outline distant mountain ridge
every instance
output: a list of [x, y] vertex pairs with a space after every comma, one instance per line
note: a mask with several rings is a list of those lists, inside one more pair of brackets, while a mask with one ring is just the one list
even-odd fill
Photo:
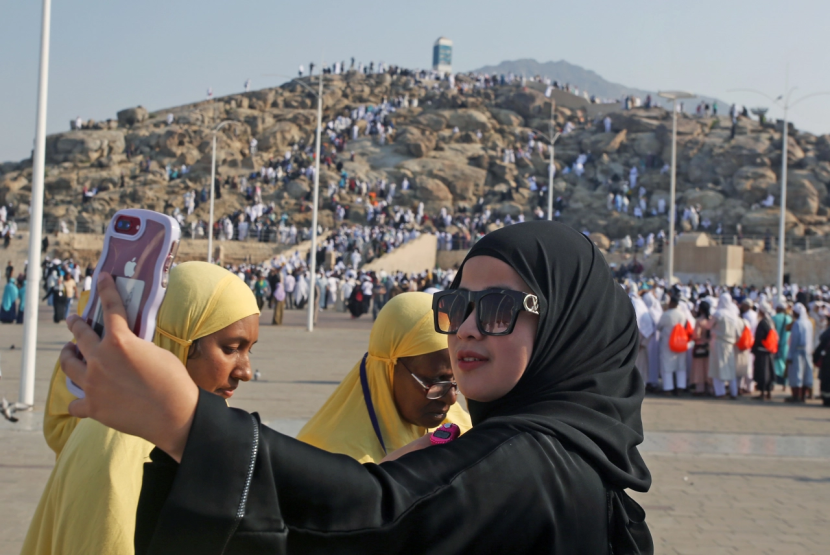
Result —
[[[626, 96], [631, 95], [637, 96], [644, 100], [649, 93], [660, 106], [665, 104], [658, 96], [656, 91], [648, 91], [608, 81], [594, 71], [582, 67], [563, 60], [542, 63], [530, 58], [524, 59], [503, 61], [497, 65], [487, 65], [472, 71], [476, 73], [504, 74], [511, 73], [528, 77], [537, 75], [555, 80], [562, 84], [567, 83], [598, 97], [604, 99], [621, 99]], [[685, 106], [688, 113], [693, 112], [700, 99], [710, 102], [717, 100], [710, 97], [701, 97], [687, 100]], [[718, 101], [725, 113], [728, 108], [726, 102]]]

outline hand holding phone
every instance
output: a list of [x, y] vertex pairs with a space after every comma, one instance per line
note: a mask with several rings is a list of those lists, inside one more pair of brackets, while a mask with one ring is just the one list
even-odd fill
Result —
[[[167, 278], [178, 248], [180, 237], [179, 224], [173, 218], [153, 211], [138, 209], [128, 209], [117, 212], [112, 218], [105, 234], [103, 250], [92, 278], [93, 285], [87, 305], [82, 316], [101, 337], [104, 333], [103, 312], [96, 285], [101, 271], [112, 274], [119, 294], [124, 304], [130, 329], [139, 337], [149, 341], [153, 341], [157, 313], [166, 292]], [[67, 387], [72, 394], [79, 398], [84, 398], [83, 391], [67, 377]]]

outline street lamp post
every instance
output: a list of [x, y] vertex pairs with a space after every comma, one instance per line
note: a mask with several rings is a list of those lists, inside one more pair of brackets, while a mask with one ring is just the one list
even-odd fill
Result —
[[[318, 75], [318, 91], [298, 79], [283, 75], [269, 74], [265, 76], [272, 76], [285, 77], [302, 86], [317, 96], [317, 120], [315, 154], [315, 166], [313, 192], [312, 227], [310, 258], [310, 275], [307, 329], [310, 333], [314, 327], [314, 310], [316, 278], [317, 233], [318, 217], [320, 164], [321, 142], [322, 108], [323, 74], [322, 69]], [[320, 69], [325, 65], [321, 59]]]
[[677, 126], [677, 99], [695, 98], [693, 94], [681, 91], [666, 91], [657, 93], [658, 95], [672, 101], [672, 139], [671, 162], [670, 189], [670, 203], [669, 226], [668, 248], [666, 278], [668, 283], [668, 287], [671, 287], [674, 275], [674, 242], [676, 219], [676, 148]]
[[780, 204], [777, 273], [777, 294], [779, 298], [783, 298], [783, 291], [785, 256], [785, 238], [787, 182], [787, 173], [788, 165], [787, 161], [788, 151], [788, 110], [806, 99], [817, 96], [830, 95], [830, 91], [808, 94], [793, 102], [790, 101], [791, 96], [797, 87], [788, 87], [788, 76], [785, 80], [785, 93], [775, 98], [755, 89], [733, 89], [727, 92], [750, 92], [762, 95], [783, 109], [782, 155]]
[[[323, 74], [321, 69], [318, 80], [319, 82], [317, 97], [317, 121], [315, 155], [315, 168], [313, 194], [312, 229], [310, 265], [309, 309], [308, 311], [307, 328], [309, 332], [313, 331], [314, 325], [314, 309], [316, 281], [317, 236], [318, 214], [319, 181], [321, 148], [322, 95]], [[321, 60], [321, 68], [324, 66]]]
[[217, 133], [224, 125], [239, 123], [233, 120], [226, 120], [221, 122], [213, 129], [212, 138], [212, 159], [211, 170], [210, 193], [209, 219], [208, 240], [208, 253], [207, 260], [210, 264], [214, 262], [213, 253], [213, 236], [214, 216], [215, 194], [216, 164], [216, 151]]
[[548, 195], [548, 220], [553, 222], [553, 205], [554, 183], [555, 166], [554, 165], [554, 145], [556, 141], [560, 136], [560, 133], [555, 133], [553, 123], [554, 103], [552, 98], [551, 100], [550, 134], [548, 137], [550, 144], [549, 148], [550, 150], [549, 172]]
[[550, 144], [549, 149], [549, 170], [548, 174], [549, 178], [548, 185], [548, 202], [547, 219], [552, 222], [553, 218], [553, 194], [554, 190], [553, 183], [555, 173], [554, 158], [554, 144], [562, 134], [556, 132], [553, 123], [553, 103], [551, 103], [550, 133], [549, 134], [535, 128], [532, 130], [548, 140]]
[[44, 190], [45, 149], [48, 85], [51, 12], [51, 0], [43, 0], [40, 57], [35, 145], [33, 161], [31, 200], [30, 231], [28, 258], [24, 321], [24, 335], [19, 395], [20, 403], [30, 407], [34, 406], [35, 370], [40, 282], [41, 276], [41, 248]]

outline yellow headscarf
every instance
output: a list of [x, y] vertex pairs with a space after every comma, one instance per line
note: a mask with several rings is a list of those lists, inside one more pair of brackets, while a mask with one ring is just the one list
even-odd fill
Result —
[[[80, 553], [118, 555], [133, 554], [136, 510], [143, 477], [143, 464], [148, 461], [153, 445], [140, 438], [114, 431], [91, 419], [79, 420], [69, 415], [66, 406], [74, 398], [65, 387], [65, 376], [58, 363], [52, 378], [44, 421], [44, 434], [50, 446], [56, 451], [57, 459], [31, 523], [22, 551], [23, 555], [42, 555]], [[241, 319], [259, 312], [253, 293], [238, 277], [217, 266], [201, 262], [186, 262], [171, 270], [167, 292], [159, 311], [154, 343], [174, 353], [185, 363], [191, 341], [220, 330]]]
[[241, 319], [260, 312], [254, 294], [242, 279], [221, 267], [203, 262], [186, 262], [177, 266], [170, 272], [168, 290], [158, 314], [154, 343], [178, 356], [185, 365], [192, 341], [216, 332]]
[[[447, 336], [435, 332], [431, 307], [432, 296], [426, 293], [412, 292], [398, 295], [389, 301], [379, 313], [371, 331], [366, 369], [373, 404], [386, 448], [389, 453], [424, 435], [428, 430], [405, 421], [400, 415], [395, 404], [393, 389], [394, 366], [399, 358], [423, 355], [447, 348]], [[358, 362], [324, 405], [300, 431], [298, 439], [331, 452], [349, 455], [360, 462], [380, 462], [385, 454], [371, 424], [360, 381], [360, 360]], [[445, 421], [457, 424], [464, 433], [471, 427], [470, 416], [457, 404], [453, 404]]]

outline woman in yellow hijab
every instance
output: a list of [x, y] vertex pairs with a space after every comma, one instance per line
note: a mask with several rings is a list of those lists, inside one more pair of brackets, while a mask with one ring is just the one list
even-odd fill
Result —
[[[88, 555], [97, 554], [118, 555], [134, 553], [134, 539], [136, 512], [143, 476], [143, 464], [148, 461], [153, 445], [140, 438], [114, 431], [91, 419], [78, 420], [67, 413], [68, 403], [75, 398], [66, 390], [64, 373], [57, 364], [52, 378], [44, 422], [44, 436], [58, 457], [30, 526], [22, 551], [22, 555]], [[154, 343], [177, 355], [184, 364], [195, 383], [208, 391], [229, 399], [240, 381], [248, 381], [251, 377], [249, 353], [258, 336], [259, 311], [253, 293], [238, 277], [217, 266], [201, 262], [186, 262], [170, 271], [167, 293], [159, 311]]]
[[454, 385], [447, 346], [447, 336], [435, 332], [433, 322], [432, 295], [418, 292], [402, 293], [390, 300], [379, 313], [371, 331], [368, 353], [354, 367], [323, 406], [301, 430], [298, 439], [330, 452], [348, 455], [362, 463], [372, 462], [379, 463], [386, 455], [425, 435], [428, 430], [446, 422], [456, 423], [464, 433], [471, 428], [470, 416], [456, 403], [457, 389]]

